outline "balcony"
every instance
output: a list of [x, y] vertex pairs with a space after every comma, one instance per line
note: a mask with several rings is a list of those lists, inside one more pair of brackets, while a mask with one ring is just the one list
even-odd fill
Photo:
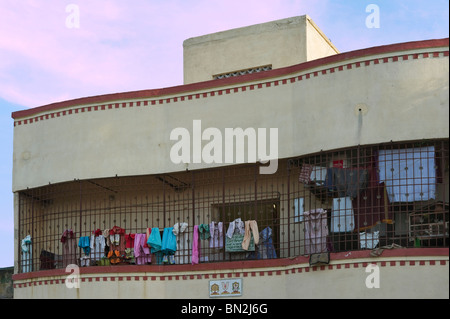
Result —
[[280, 160], [277, 173], [268, 175], [259, 174], [259, 164], [248, 164], [156, 175], [128, 176], [114, 176], [100, 179], [78, 180], [23, 190], [18, 193], [18, 273], [25, 273], [53, 269], [63, 269], [72, 263], [82, 267], [133, 267], [152, 265], [177, 269], [179, 264], [205, 268], [212, 264], [221, 263], [220, 267], [232, 266], [239, 262], [293, 258], [326, 258], [331, 253], [363, 251], [376, 255], [388, 248], [448, 248], [448, 189], [448, 139], [389, 143], [353, 147]]

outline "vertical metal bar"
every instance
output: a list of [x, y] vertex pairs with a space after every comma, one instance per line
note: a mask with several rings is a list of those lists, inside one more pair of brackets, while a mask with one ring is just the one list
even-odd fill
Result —
[[254, 189], [254, 206], [255, 204], [254, 210], [253, 219], [257, 220], [256, 216], [256, 213], [258, 209], [258, 193], [257, 189], [258, 185], [258, 165], [257, 162], [254, 166]]
[[163, 209], [163, 228], [165, 228], [166, 218], [166, 187], [165, 189], [166, 179], [164, 174], [163, 177]]
[[[192, 199], [192, 228], [193, 232], [192, 232], [194, 235], [194, 226], [196, 225], [195, 212], [195, 206], [196, 208], [195, 201], [195, 180], [194, 171], [191, 171], [191, 181]], [[189, 248], [192, 249], [193, 245], [193, 241], [192, 241], [190, 246], [189, 244]], [[187, 252], [190, 254], [188, 255], [192, 255], [192, 250]], [[192, 236], [192, 240], [194, 237], [195, 236]]]
[[22, 266], [23, 262], [22, 260], [21, 245], [21, 241], [23, 236], [22, 234], [24, 226], [22, 224], [22, 205], [23, 207], [22, 200], [23, 196], [21, 192], [18, 192], [18, 219], [18, 242], [18, 266], [17, 264], [18, 273], [22, 273], [23, 271]]
[[[356, 150], [357, 154], [357, 166], [356, 164], [357, 170], [357, 193], [359, 194], [361, 190], [360, 188], [359, 190], [360, 172], [360, 156], [361, 148], [359, 144], [358, 145]], [[356, 242], [353, 242], [352, 247], [353, 248], [357, 250], [359, 247], [360, 238], [359, 237], [359, 232], [357, 228], [356, 221], [356, 216], [353, 216], [354, 230], [354, 234], [355, 232], [357, 236], [352, 236], [352, 241], [356, 237]], [[360, 196], [356, 196], [357, 205], [357, 209], [359, 209], [359, 206]], [[352, 207], [352, 211], [356, 211], [354, 207]]]
[[[222, 234], [224, 246], [225, 246], [226, 236], [225, 237], [226, 232], [224, 230], [225, 230], [227, 225], [225, 225], [225, 215], [226, 217], [225, 210], [225, 168], [223, 167], [221, 168], [222, 174], [222, 209], [220, 219], [223, 223], [223, 231]], [[223, 260], [225, 260], [226, 256], [225, 251], [225, 247], [223, 247]]]
[[[83, 235], [82, 230], [82, 183], [79, 179], [78, 181], [79, 185], [79, 227], [80, 239]], [[81, 248], [79, 248], [79, 257], [80, 259], [82, 255]]]
[[446, 215], [448, 215], [448, 209], [446, 209], [446, 203], [448, 202], [446, 197], [445, 182], [445, 159], [447, 155], [447, 161], [448, 159], [448, 141], [447, 143], [447, 147], [446, 149], [446, 144], [444, 140], [442, 140], [441, 143], [441, 162], [440, 164], [441, 168], [439, 171], [441, 175], [440, 178], [442, 182], [442, 188], [441, 186], [443, 209], [443, 245], [445, 248], [446, 244], [446, 240], [445, 240], [448, 229], [446, 226]]
[[31, 252], [31, 256], [32, 256], [31, 260], [30, 260], [25, 263], [29, 266], [31, 262], [31, 271], [35, 271], [38, 270], [37, 266], [34, 261], [36, 258], [37, 238], [35, 238], [34, 225], [35, 227], [34, 214], [34, 197], [32, 194], [31, 199], [31, 226], [30, 224], [31, 232], [30, 230], [32, 243]]
[[287, 170], [287, 222], [288, 234], [287, 238], [288, 244], [288, 256], [286, 257], [291, 257], [291, 241], [290, 237], [291, 231], [290, 225], [291, 227], [290, 210], [291, 203], [290, 200], [290, 178], [291, 170], [289, 162], [288, 161]]

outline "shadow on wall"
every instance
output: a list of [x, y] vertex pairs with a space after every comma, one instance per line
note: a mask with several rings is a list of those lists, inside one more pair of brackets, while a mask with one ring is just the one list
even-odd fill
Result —
[[14, 267], [8, 267], [6, 268], [0, 268], [0, 299], [12, 299], [13, 297], [13, 283], [12, 276], [14, 272]]

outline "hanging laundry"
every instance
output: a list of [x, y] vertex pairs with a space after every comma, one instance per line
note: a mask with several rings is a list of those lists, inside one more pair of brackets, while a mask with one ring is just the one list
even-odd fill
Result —
[[109, 231], [110, 235], [118, 234], [120, 235], [124, 235], [125, 233], [125, 229], [122, 228], [118, 226], [113, 226], [113, 228]]
[[151, 229], [151, 232], [149, 237], [147, 243], [151, 248], [151, 253], [155, 253], [160, 251], [161, 249], [162, 242], [160, 233], [159, 228], [156, 227]]
[[134, 233], [124, 234], [125, 238], [125, 244], [124, 259], [126, 262], [134, 264], [135, 262], [134, 250], [135, 240], [135, 235]]
[[[227, 252], [236, 253], [250, 251], [255, 251], [255, 239], [259, 238], [259, 234], [257, 230], [257, 225], [255, 221], [245, 224], [239, 217], [229, 224], [227, 232], [227, 236], [225, 244], [225, 251]], [[256, 229], [256, 236], [251, 235], [250, 231], [254, 232], [253, 229]]]
[[88, 256], [83, 256], [81, 257], [80, 258], [80, 266], [83, 267], [90, 266], [90, 257]]
[[31, 235], [27, 235], [26, 237], [22, 239], [21, 244], [21, 248], [22, 252], [21, 261], [22, 272], [31, 272], [32, 270], [32, 244]]
[[112, 265], [119, 264], [121, 261], [121, 255], [119, 251], [117, 250], [110, 250], [108, 253], [107, 257]]
[[199, 233], [200, 239], [204, 240], [209, 239], [211, 235], [210, 234], [210, 229], [208, 224], [200, 224], [199, 227]]
[[219, 248], [217, 249], [223, 248], [223, 223], [221, 222], [211, 222], [209, 226], [210, 234], [210, 248]]
[[176, 265], [177, 264], [185, 264], [190, 262], [189, 249], [189, 242], [188, 223], [176, 223], [173, 227], [173, 233], [176, 237], [177, 246], [176, 251], [174, 255]]
[[105, 256], [105, 247], [106, 245], [104, 236], [101, 234], [97, 235], [93, 234], [95, 235], [91, 235], [90, 241], [91, 257], [93, 261], [97, 261], [101, 259], [101, 258]]
[[125, 248], [124, 254], [122, 255], [123, 261], [129, 264], [135, 264], [135, 261], [134, 248]]
[[67, 267], [70, 264], [76, 264], [76, 259], [77, 245], [75, 236], [72, 230], [73, 229], [66, 229], [63, 233], [60, 240], [63, 244], [62, 246], [63, 252], [63, 267]]
[[112, 244], [111, 243], [109, 236], [109, 232], [110, 230], [108, 229], [106, 229], [102, 231], [102, 235], [104, 236], [106, 244], [108, 247]]
[[304, 253], [307, 255], [324, 252], [328, 251], [327, 250], [327, 237], [328, 233], [327, 218], [327, 211], [321, 208], [319, 208], [304, 212], [305, 241], [305, 248]]
[[309, 184], [311, 180], [310, 178], [312, 170], [313, 170], [313, 165], [307, 164], [303, 164], [301, 170], [299, 177], [299, 182], [306, 184]]
[[367, 187], [368, 179], [368, 172], [366, 169], [354, 168], [340, 168], [335, 167], [331, 168], [328, 168], [326, 178], [325, 184], [328, 189], [330, 193], [336, 193], [340, 197], [349, 197], [353, 198], [357, 196], [363, 190]]
[[136, 264], [139, 265], [143, 265], [147, 263], [151, 263], [151, 254], [150, 249], [147, 243], [147, 235], [148, 234], [145, 233], [141, 234], [135, 234], [134, 251], [134, 255]]
[[359, 233], [360, 239], [360, 248], [363, 249], [367, 248], [368, 249], [372, 249], [376, 248], [379, 242], [379, 231], [375, 231], [371, 233], [369, 232], [363, 232]]
[[299, 177], [299, 182], [304, 183], [302, 184], [310, 185], [323, 186], [325, 182], [327, 173], [326, 167], [314, 166], [310, 164], [303, 164], [302, 167]]
[[331, 232], [349, 232], [353, 231], [355, 227], [354, 218], [354, 212], [352, 206], [352, 202], [350, 197], [342, 197], [338, 198], [333, 198], [333, 205], [331, 217]]
[[245, 232], [245, 227], [244, 222], [240, 219], [242, 218], [237, 218], [232, 222], [230, 223], [226, 234], [228, 238], [232, 238], [232, 237], [236, 231], [237, 232], [244, 236]]
[[325, 183], [327, 173], [327, 169], [324, 167], [318, 166], [314, 166], [311, 172], [310, 179], [316, 186], [323, 186]]
[[81, 236], [78, 243], [78, 247], [82, 248], [86, 256], [89, 256], [90, 252], [90, 241], [89, 236]]
[[199, 233], [199, 229], [198, 231], [199, 226], [195, 224], [193, 234], [192, 253], [192, 265], [197, 264], [199, 263], [200, 255], [200, 250]]
[[392, 224], [393, 219], [388, 196], [384, 182], [378, 183], [376, 168], [374, 166], [369, 173], [369, 183], [367, 189], [360, 193], [356, 198], [352, 199], [352, 205], [355, 217], [355, 228], [360, 231], [370, 228], [382, 222]]
[[97, 230], [93, 231], [93, 235], [96, 236], [102, 235], [102, 231], [99, 229], [95, 229]]
[[147, 242], [150, 236], [151, 232], [151, 228], [147, 228], [146, 231], [146, 238], [145, 242], [144, 247], [149, 248], [150, 248], [150, 247]]
[[255, 220], [247, 220], [249, 221], [245, 221], [245, 232], [244, 237], [242, 243], [242, 249], [247, 250], [249, 249], [249, 246], [251, 238], [253, 237], [253, 241], [255, 245], [258, 245], [259, 241], [259, 233], [257, 223]]
[[126, 246], [125, 234], [125, 230], [124, 229], [117, 226], [114, 226], [113, 228], [109, 230], [109, 233], [110, 251], [119, 250], [120, 254], [124, 254]]
[[134, 248], [135, 236], [135, 234], [131, 233], [129, 234], [125, 234], [126, 248]]
[[173, 231], [173, 227], [168, 227], [164, 228], [162, 241], [161, 250], [164, 254], [170, 255], [174, 254], [177, 248], [176, 236], [174, 235]]
[[261, 242], [258, 247], [258, 259], [270, 259], [277, 258], [276, 252], [273, 244], [272, 237], [272, 230], [270, 227], [266, 227], [261, 231], [259, 235], [261, 240]]

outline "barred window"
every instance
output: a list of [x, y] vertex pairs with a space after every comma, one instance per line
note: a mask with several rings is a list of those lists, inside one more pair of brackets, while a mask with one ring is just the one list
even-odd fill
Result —
[[[448, 151], [448, 139], [360, 146], [279, 160], [277, 173], [269, 175], [259, 175], [259, 164], [247, 164], [158, 175], [115, 177], [91, 180], [79, 180], [20, 191], [18, 195], [19, 272], [25, 272], [66, 267], [70, 262], [87, 267], [115, 264], [161, 265], [223, 262], [237, 260], [252, 260], [290, 257], [325, 252], [338, 252], [367, 249], [372, 250], [394, 244], [405, 248], [426, 247], [448, 247], [449, 156]], [[242, 236], [231, 239], [241, 231]], [[246, 236], [244, 247], [240, 246]]]

